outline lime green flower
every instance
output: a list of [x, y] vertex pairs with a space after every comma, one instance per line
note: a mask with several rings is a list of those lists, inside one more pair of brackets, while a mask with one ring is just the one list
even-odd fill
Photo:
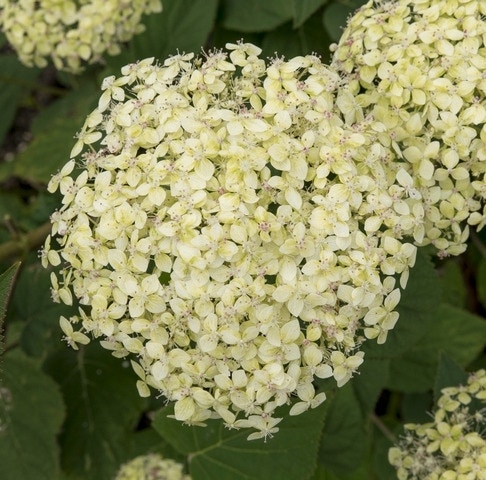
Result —
[[163, 458], [160, 454], [154, 454], [152, 453], [135, 458], [121, 466], [114, 480], [190, 480], [190, 476], [183, 473], [183, 466], [172, 459]]
[[141, 32], [144, 28], [141, 22], [142, 15], [162, 11], [161, 0], [39, 0], [0, 0], [0, 27], [24, 64], [28, 66], [45, 67], [50, 59], [57, 69], [77, 73], [83, 69], [84, 64], [100, 62], [104, 54], [117, 55], [120, 51], [120, 45], [130, 40], [132, 36]]
[[365, 113], [386, 126], [383, 142], [387, 139], [399, 159], [405, 160], [405, 170], [413, 180], [413, 186], [424, 198], [423, 211], [415, 213], [423, 217], [424, 225], [417, 224], [414, 237], [416, 245], [434, 244], [441, 256], [461, 254], [465, 249], [470, 227], [482, 228], [486, 222], [484, 202], [485, 197], [486, 81], [484, 75], [486, 67], [485, 43], [486, 33], [486, 2], [474, 0], [413, 0], [375, 1], [371, 0], [357, 11], [350, 20], [338, 44], [334, 46], [332, 65], [348, 79], [349, 96], [361, 105]]
[[[405, 424], [406, 433], [397, 446], [389, 449], [389, 461], [397, 470], [398, 480], [445, 480], [449, 479], [468, 480], [486, 480], [486, 439], [484, 435], [485, 428], [486, 370], [480, 370], [469, 375], [467, 385], [443, 389], [433, 416], [433, 421], [425, 424]], [[472, 402], [478, 402], [473, 408]]]

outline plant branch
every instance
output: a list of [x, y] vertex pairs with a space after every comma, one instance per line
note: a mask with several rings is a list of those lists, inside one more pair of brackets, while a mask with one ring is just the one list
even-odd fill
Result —
[[39, 82], [33, 82], [6, 75], [0, 74], [0, 81], [5, 83], [18, 86], [32, 90], [40, 91], [49, 93], [55, 96], [61, 97], [66, 94], [66, 90], [58, 87], [53, 86], [45, 85]]
[[385, 437], [393, 443], [397, 443], [397, 439], [396, 437], [387, 427], [377, 415], [373, 412], [371, 413], [370, 414], [370, 418], [377, 428], [382, 432]]
[[32, 250], [40, 247], [44, 242], [51, 230], [51, 222], [46, 222], [46, 223], [31, 231], [24, 234], [18, 234], [18, 238], [0, 244], [0, 261], [5, 261], [17, 257], [22, 257]]

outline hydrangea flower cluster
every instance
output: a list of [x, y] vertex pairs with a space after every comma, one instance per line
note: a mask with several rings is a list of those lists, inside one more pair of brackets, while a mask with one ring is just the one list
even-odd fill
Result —
[[191, 480], [190, 476], [183, 473], [183, 466], [172, 459], [167, 459], [158, 454], [149, 454], [137, 457], [123, 465], [116, 475], [115, 480]]
[[142, 15], [161, 11], [162, 5], [160, 0], [6, 0], [0, 0], [0, 25], [9, 42], [16, 51], [22, 63], [28, 66], [46, 67], [49, 57], [57, 69], [77, 73], [81, 72], [84, 62], [93, 63], [99, 62], [104, 54], [115, 55], [120, 53], [120, 44], [129, 41], [134, 35], [143, 31], [144, 27], [140, 22]]
[[425, 238], [417, 245], [434, 244], [441, 256], [461, 254], [465, 249], [470, 226], [482, 227], [486, 221], [484, 202], [486, 191], [485, 173], [486, 169], [486, 44], [486, 2], [475, 0], [419, 0], [374, 1], [370, 0], [350, 20], [338, 44], [334, 46], [332, 66], [349, 78], [349, 88], [353, 101], [387, 127], [384, 137], [388, 137], [395, 154], [407, 163], [406, 171], [414, 180], [414, 186], [424, 198], [425, 220]]
[[124, 67], [120, 78], [106, 77], [98, 106], [87, 118], [66, 166], [50, 180], [49, 191], [61, 190], [63, 207], [52, 216], [53, 228], [42, 253], [44, 265], [62, 266], [58, 274], [52, 273], [53, 297], [70, 305], [76, 297], [81, 305], [80, 314], [60, 322], [69, 344], [88, 343], [90, 333], [117, 357], [133, 356], [140, 395], [148, 396], [150, 386], [175, 404], [175, 419], [192, 424], [202, 424], [207, 418], [222, 418], [229, 428], [255, 428], [249, 439], [271, 436], [278, 428], [274, 410], [298, 396], [290, 414], [298, 414], [325, 401], [325, 393], [315, 393], [313, 379], [333, 377], [339, 386], [346, 384], [363, 360], [362, 343], [368, 338], [383, 343], [399, 317], [395, 309], [401, 296], [397, 281], [404, 287], [417, 250], [413, 243], [424, 237], [424, 211], [421, 197], [403, 163], [383, 140], [384, 124], [366, 117], [359, 106], [349, 111], [349, 93], [340, 89], [341, 77], [313, 55], [285, 60], [276, 58], [267, 65], [255, 45], [240, 43], [195, 59], [191, 54], [174, 56], [158, 66], [151, 58]]
[[485, 436], [486, 416], [486, 370], [479, 370], [469, 376], [467, 385], [443, 389], [432, 422], [424, 424], [405, 424], [407, 432], [398, 445], [389, 450], [389, 461], [397, 470], [398, 480], [486, 480], [486, 440]]

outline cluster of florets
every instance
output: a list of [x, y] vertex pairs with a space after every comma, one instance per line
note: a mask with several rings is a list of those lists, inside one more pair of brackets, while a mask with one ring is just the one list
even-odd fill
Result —
[[414, 185], [424, 198], [425, 222], [425, 235], [421, 244], [434, 244], [441, 256], [459, 254], [465, 250], [470, 226], [482, 227], [486, 220], [484, 201], [486, 194], [485, 174], [486, 170], [486, 44], [486, 2], [475, 0], [396, 0], [392, 1], [369, 1], [351, 18], [338, 45], [334, 46], [332, 66], [349, 78], [349, 90], [354, 103], [361, 105], [368, 114], [386, 126], [383, 136], [387, 138], [398, 157], [407, 163], [406, 171], [414, 178]]
[[137, 457], [123, 465], [116, 475], [115, 480], [191, 480], [191, 477], [183, 473], [183, 465], [171, 459], [162, 458], [162, 455], [152, 453]]
[[143, 31], [144, 27], [140, 22], [142, 15], [161, 11], [162, 5], [160, 0], [9, 0], [0, 0], [0, 27], [24, 64], [28, 66], [46, 67], [49, 58], [57, 69], [77, 73], [81, 71], [84, 63], [92, 63], [99, 62], [104, 54], [115, 55], [120, 53], [120, 44], [129, 41], [134, 35]]
[[290, 414], [298, 414], [323, 402], [326, 395], [315, 391], [314, 378], [334, 377], [339, 387], [346, 384], [363, 360], [362, 343], [368, 338], [383, 343], [399, 317], [395, 309], [401, 296], [397, 281], [404, 287], [417, 250], [412, 242], [424, 239], [422, 199], [403, 163], [381, 140], [384, 125], [364, 116], [361, 108], [341, 110], [350, 97], [339, 89], [341, 78], [314, 56], [272, 60], [268, 65], [259, 57], [260, 49], [250, 44], [238, 44], [193, 60], [192, 54], [174, 56], [158, 66], [151, 58], [123, 67], [121, 78], [106, 77], [98, 106], [88, 117], [80, 133], [69, 163], [50, 181], [49, 190], [63, 193], [62, 208], [52, 216], [52, 233], [43, 250], [43, 264], [62, 265], [58, 274], [52, 273], [54, 299], [70, 304], [76, 297], [81, 305], [80, 315], [60, 321], [69, 344], [88, 343], [90, 333], [117, 357], [133, 356], [140, 395], [149, 395], [149, 386], [175, 402], [175, 419], [197, 425], [209, 418], [222, 418], [228, 426], [257, 428], [249, 438], [267, 437], [278, 429], [274, 409], [297, 397]]
[[468, 377], [467, 385], [443, 389], [433, 416], [433, 421], [425, 424], [405, 424], [406, 434], [401, 440], [398, 446], [389, 449], [389, 462], [396, 467], [399, 480], [486, 480], [486, 440], [485, 436], [486, 418], [486, 370], [479, 370]]

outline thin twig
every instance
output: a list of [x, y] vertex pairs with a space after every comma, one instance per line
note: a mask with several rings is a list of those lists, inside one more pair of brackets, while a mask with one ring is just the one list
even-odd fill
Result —
[[44, 242], [51, 230], [51, 222], [46, 222], [46, 223], [31, 231], [24, 234], [20, 234], [17, 239], [8, 241], [0, 245], [0, 261], [3, 261], [18, 257], [21, 257], [33, 250], [40, 247]]
[[371, 420], [375, 425], [383, 434], [385, 437], [393, 443], [397, 443], [397, 438], [374, 412], [373, 412], [369, 414]]

